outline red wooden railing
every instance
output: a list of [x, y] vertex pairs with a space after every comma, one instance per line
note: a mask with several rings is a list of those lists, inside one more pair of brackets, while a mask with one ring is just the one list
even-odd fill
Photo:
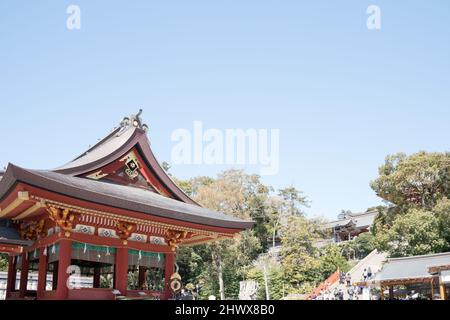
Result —
[[339, 269], [334, 273], [326, 280], [322, 283], [310, 294], [306, 297], [306, 300], [310, 300], [315, 298], [316, 297], [320, 294], [322, 290], [324, 291], [336, 283], [340, 280], [340, 271]]

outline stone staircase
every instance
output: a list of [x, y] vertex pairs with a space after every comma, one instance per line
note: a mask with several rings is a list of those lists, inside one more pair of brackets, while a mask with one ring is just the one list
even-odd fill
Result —
[[[387, 253], [381, 252], [375, 250], [372, 252], [362, 260], [357, 263], [349, 272], [351, 276], [351, 280], [352, 284], [359, 283], [364, 281], [363, 276], [364, 269], [371, 268], [372, 272], [372, 277], [381, 270], [383, 264], [387, 259]], [[347, 292], [347, 288], [345, 284], [341, 284], [338, 282], [332, 286], [328, 289], [332, 292], [337, 288], [343, 290], [344, 294], [344, 300], [349, 300], [349, 296]], [[362, 296], [360, 294], [357, 299], [362, 300]]]
[[364, 281], [363, 276], [364, 269], [368, 269], [370, 267], [372, 271], [372, 277], [381, 270], [383, 264], [387, 259], [388, 256], [387, 253], [381, 252], [381, 253], [376, 250], [372, 252], [362, 260], [349, 271], [352, 279], [352, 283], [356, 283]]

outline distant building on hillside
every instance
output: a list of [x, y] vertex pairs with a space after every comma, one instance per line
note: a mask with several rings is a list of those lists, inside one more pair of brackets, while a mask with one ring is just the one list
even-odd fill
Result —
[[369, 232], [374, 223], [375, 219], [379, 213], [378, 210], [372, 210], [367, 212], [361, 213], [355, 213], [347, 212], [343, 213], [338, 216], [338, 220], [326, 223], [324, 227], [332, 231], [332, 242], [337, 243], [351, 240], [363, 233]]

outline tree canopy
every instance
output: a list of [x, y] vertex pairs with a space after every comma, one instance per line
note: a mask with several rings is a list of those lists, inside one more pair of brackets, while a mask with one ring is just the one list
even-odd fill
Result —
[[378, 215], [373, 231], [376, 236], [376, 242], [379, 249], [389, 251], [391, 255], [397, 257], [435, 253], [450, 250], [450, 200], [450, 153], [432, 153], [420, 152], [409, 156], [401, 153], [389, 156], [379, 170], [379, 177], [371, 183], [371, 186], [378, 195], [387, 201], [389, 207]]
[[255, 228], [242, 233], [232, 240], [222, 241], [192, 248], [182, 248], [176, 257], [184, 280], [194, 286], [200, 284], [202, 298], [214, 294], [222, 299], [238, 298], [240, 281], [255, 280], [260, 284], [259, 298], [266, 298], [263, 272], [257, 261], [274, 245], [275, 240], [283, 243], [283, 250], [281, 254], [281, 262], [274, 262], [267, 266], [269, 294], [272, 299], [280, 299], [286, 294], [296, 292], [307, 293], [319, 283], [335, 272], [337, 267], [345, 266], [345, 259], [336, 251], [328, 255], [322, 255], [320, 250], [314, 248], [314, 241], [320, 238], [323, 231], [318, 227], [318, 223], [305, 218], [301, 209], [309, 204], [303, 193], [291, 186], [276, 191], [271, 187], [263, 184], [258, 175], [251, 175], [239, 170], [231, 170], [220, 173], [216, 178], [200, 177], [184, 181], [177, 180], [178, 184], [201, 205], [238, 217], [255, 221]]

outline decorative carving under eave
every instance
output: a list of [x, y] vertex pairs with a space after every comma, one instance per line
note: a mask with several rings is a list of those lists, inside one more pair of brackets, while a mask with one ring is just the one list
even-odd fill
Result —
[[131, 235], [137, 228], [136, 224], [135, 224], [124, 222], [119, 221], [118, 223], [117, 221], [116, 228], [117, 234], [121, 240], [122, 240], [124, 245], [126, 245], [128, 244], [128, 240], [131, 236]]
[[165, 235], [165, 239], [167, 243], [171, 248], [171, 249], [174, 253], [176, 250], [182, 242], [192, 237], [193, 235], [191, 232], [185, 231], [168, 230]]
[[45, 227], [45, 219], [43, 219], [39, 221], [30, 221], [21, 223], [19, 227], [19, 232], [22, 239], [29, 240], [36, 240], [41, 237], [45, 236], [44, 225]]
[[75, 225], [75, 218], [76, 218], [75, 214], [71, 213], [69, 209], [63, 209], [65, 210], [58, 209], [54, 207], [49, 207], [48, 206], [47, 211], [49, 214], [50, 219], [65, 232], [65, 237], [70, 237], [71, 232], [72, 232]]

